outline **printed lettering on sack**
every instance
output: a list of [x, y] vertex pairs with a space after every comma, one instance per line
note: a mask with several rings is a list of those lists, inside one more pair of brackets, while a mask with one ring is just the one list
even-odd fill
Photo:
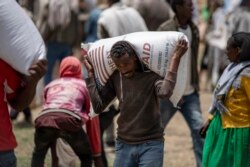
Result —
[[149, 65], [149, 60], [151, 56], [151, 52], [149, 51], [151, 51], [151, 47], [149, 43], [144, 43], [143, 46], [143, 52], [141, 53], [143, 53], [141, 58], [144, 63], [149, 66], [150, 64]]

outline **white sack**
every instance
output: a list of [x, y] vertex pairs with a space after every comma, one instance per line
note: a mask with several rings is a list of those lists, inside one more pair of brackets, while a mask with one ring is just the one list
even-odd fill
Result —
[[59, 161], [59, 167], [74, 167], [76, 166], [77, 156], [74, 152], [70, 145], [67, 142], [60, 138], [58, 138], [56, 142], [56, 151]]
[[[88, 58], [93, 66], [96, 78], [103, 87], [107, 81], [109, 77], [116, 69], [116, 67], [109, 54], [112, 47], [114, 43], [118, 41], [123, 40], [130, 42], [134, 48], [142, 62], [150, 69], [161, 76], [164, 77], [167, 71], [168, 67], [170, 61], [169, 60], [177, 43], [178, 39], [182, 38], [188, 40], [184, 33], [171, 31], [165, 32], [156, 32], [150, 31], [148, 32], [137, 32], [128, 34], [121, 36], [99, 40], [93, 43], [82, 44], [82, 48], [86, 50], [88, 54]], [[186, 83], [187, 69], [187, 59], [188, 57], [184, 55], [181, 59], [180, 64], [178, 69], [177, 80], [176, 85], [174, 89], [173, 94], [170, 99], [173, 103], [176, 106], [180, 99], [183, 95], [185, 90]], [[187, 54], [188, 52], [184, 53]]]
[[42, 59], [46, 57], [46, 49], [42, 38], [36, 27], [32, 21], [22, 8], [19, 6], [15, 0], [1, 0], [0, 3], [0, 58], [9, 64], [16, 70], [24, 74], [29, 74], [28, 70], [32, 63], [36, 62], [37, 60]]

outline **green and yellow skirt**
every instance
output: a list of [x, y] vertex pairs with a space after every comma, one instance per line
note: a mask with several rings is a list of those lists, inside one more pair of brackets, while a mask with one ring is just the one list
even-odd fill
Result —
[[208, 129], [203, 150], [203, 167], [250, 167], [250, 127], [244, 128], [229, 128], [223, 129], [220, 114], [217, 114], [213, 119]]

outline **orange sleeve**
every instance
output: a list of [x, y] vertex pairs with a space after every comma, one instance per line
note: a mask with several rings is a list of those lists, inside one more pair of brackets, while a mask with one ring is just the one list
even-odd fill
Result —
[[101, 143], [100, 128], [99, 117], [97, 116], [95, 117], [90, 120], [86, 122], [86, 128], [90, 143], [92, 151], [93, 156], [99, 156], [101, 153]]

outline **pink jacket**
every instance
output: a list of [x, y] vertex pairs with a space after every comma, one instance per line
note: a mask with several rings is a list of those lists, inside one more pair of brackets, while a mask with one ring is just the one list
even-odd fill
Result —
[[43, 110], [50, 109], [65, 109], [73, 112], [81, 117], [84, 123], [89, 119], [88, 115], [90, 106], [90, 101], [88, 91], [86, 87], [85, 81], [75, 78], [65, 77], [53, 81], [45, 87], [44, 93], [44, 97]]

